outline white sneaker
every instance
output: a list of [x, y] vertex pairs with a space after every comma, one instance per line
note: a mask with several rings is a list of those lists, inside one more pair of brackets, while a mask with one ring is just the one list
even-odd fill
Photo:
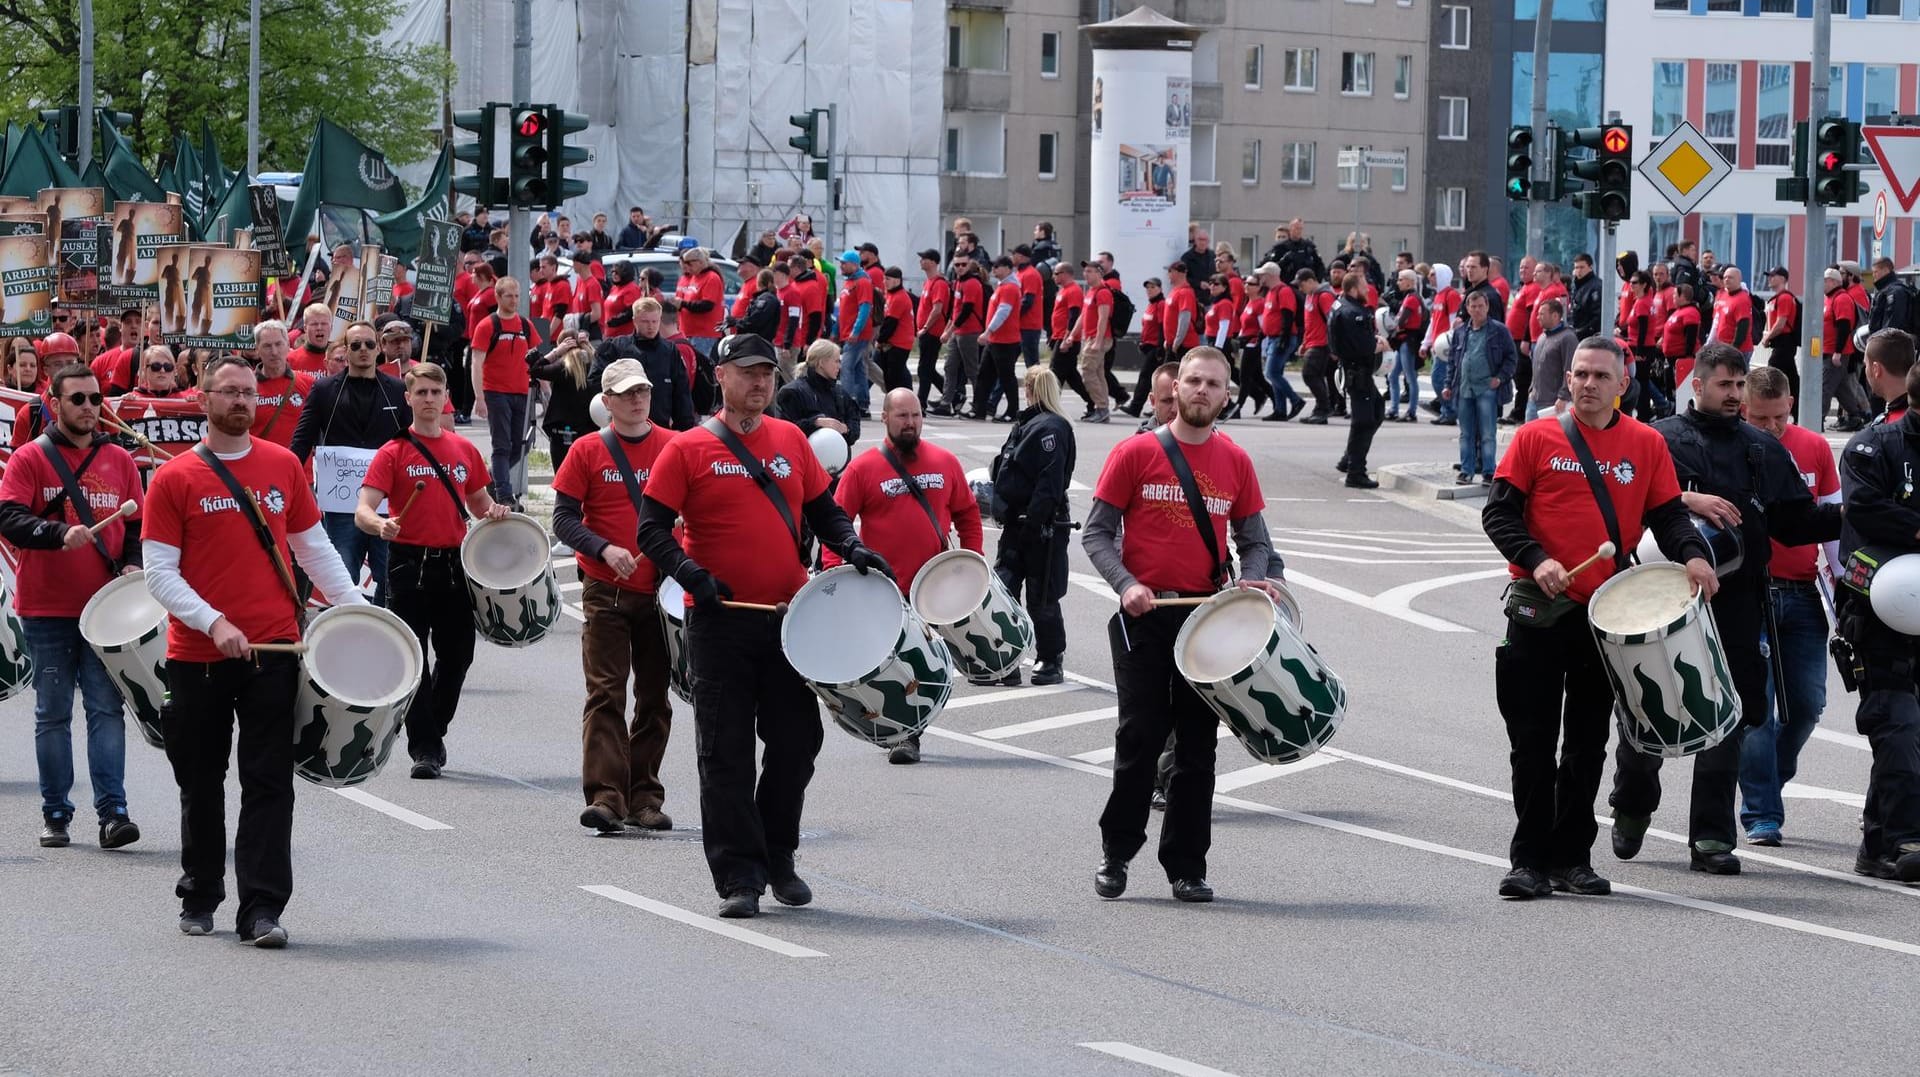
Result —
[[551, 551], [551, 555], [557, 557], [564, 557], [573, 556], [575, 552], [573, 549], [563, 542], [557, 540], [552, 544]]

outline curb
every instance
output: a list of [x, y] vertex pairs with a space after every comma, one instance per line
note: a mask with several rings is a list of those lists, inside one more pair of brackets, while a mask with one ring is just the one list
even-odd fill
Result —
[[1477, 483], [1471, 486], [1454, 485], [1451, 466], [1444, 463], [1413, 463], [1389, 465], [1378, 470], [1376, 474], [1389, 479], [1392, 490], [1418, 497], [1443, 501], [1483, 503], [1487, 497], [1488, 488]]

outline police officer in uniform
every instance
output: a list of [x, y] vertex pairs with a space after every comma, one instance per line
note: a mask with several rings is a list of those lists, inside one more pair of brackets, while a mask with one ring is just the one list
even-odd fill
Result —
[[[1715, 875], [1738, 875], [1741, 864], [1733, 852], [1738, 835], [1734, 800], [1744, 726], [1762, 723], [1768, 714], [1768, 665], [1761, 645], [1771, 607], [1766, 569], [1772, 538], [1790, 546], [1832, 540], [1840, 531], [1840, 507], [1815, 503], [1789, 453], [1778, 440], [1743, 420], [1740, 413], [1748, 364], [1738, 349], [1717, 340], [1703, 347], [1696, 357], [1693, 378], [1694, 399], [1685, 413], [1661, 421], [1653, 427], [1667, 440], [1688, 511], [1720, 529], [1739, 534], [1744, 552], [1738, 568], [1723, 573], [1711, 606], [1741, 704], [1744, 724], [1715, 747], [1696, 755], [1689, 824], [1690, 868]], [[1662, 759], [1641, 752], [1623, 739], [1616, 747], [1612, 842], [1616, 856], [1630, 860], [1638, 853], [1660, 798], [1659, 773]]]
[[[1035, 625], [1037, 659], [1032, 679], [1035, 686], [1062, 683], [1062, 661], [1066, 644], [1064, 620], [1060, 605], [1067, 586], [1067, 543], [1071, 528], [1067, 492], [1074, 468], [1075, 444], [1072, 426], [1059, 409], [1060, 381], [1049, 367], [1027, 370], [1021, 386], [1027, 401], [992, 467], [993, 491], [992, 516], [1002, 527], [994, 568], [1015, 601], [1023, 601]], [[1017, 669], [1000, 683], [1019, 684]]]

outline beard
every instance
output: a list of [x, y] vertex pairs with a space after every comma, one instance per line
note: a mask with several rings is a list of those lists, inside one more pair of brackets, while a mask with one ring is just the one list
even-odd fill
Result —
[[1225, 407], [1224, 401], [1220, 406], [1211, 406], [1199, 401], [1183, 400], [1179, 400], [1177, 409], [1180, 419], [1190, 426], [1201, 428], [1210, 427]]
[[916, 431], [903, 431], [898, 434], [890, 436], [890, 440], [896, 449], [903, 455], [910, 456], [914, 454], [921, 442], [920, 434]]
[[227, 436], [238, 436], [249, 432], [254, 422], [254, 415], [251, 409], [243, 407], [235, 407], [217, 416], [209, 416], [209, 423], [216, 429]]

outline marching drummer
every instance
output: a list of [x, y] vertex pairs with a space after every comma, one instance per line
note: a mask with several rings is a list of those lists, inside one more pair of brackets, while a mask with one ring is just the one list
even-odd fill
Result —
[[1100, 820], [1104, 858], [1094, 877], [1096, 894], [1117, 899], [1126, 890], [1129, 861], [1144, 843], [1158, 756], [1172, 733], [1175, 756], [1158, 853], [1177, 900], [1211, 902], [1214, 892], [1206, 881], [1218, 718], [1175, 668], [1174, 641], [1193, 606], [1156, 606], [1157, 599], [1208, 596], [1233, 584], [1225, 546], [1230, 531], [1242, 565], [1238, 586], [1280, 596], [1271, 581], [1281, 579], [1282, 564], [1271, 548], [1257, 475], [1247, 451], [1215, 431], [1215, 422], [1228, 403], [1232, 365], [1219, 350], [1199, 346], [1180, 360], [1174, 421], [1154, 435], [1129, 437], [1110, 452], [1096, 487], [1083, 545], [1091, 562], [1120, 598], [1121, 608], [1108, 623], [1118, 707], [1113, 787]]
[[[88, 762], [102, 849], [119, 848], [139, 840], [140, 830], [129, 818], [124, 788], [125, 726], [121, 696], [97, 654], [81, 639], [79, 618], [89, 599], [119, 573], [140, 568], [142, 528], [138, 517], [108, 520], [126, 500], [138, 505], [144, 498], [138, 469], [127, 449], [94, 435], [103, 399], [97, 378], [86, 366], [72, 360], [53, 374], [49, 387], [55, 422], [10, 456], [0, 481], [0, 535], [20, 552], [14, 608], [20, 617], [35, 690], [35, 744], [43, 806], [42, 847], [66, 847], [75, 808], [68, 798], [73, 784], [72, 699], [77, 685], [86, 715]], [[96, 535], [88, 529], [105, 521]]]
[[[861, 540], [885, 557], [897, 572], [896, 581], [903, 595], [910, 595], [913, 582], [927, 561], [949, 547], [951, 533], [957, 532], [961, 549], [984, 553], [980, 509], [956, 455], [921, 439], [923, 416], [918, 398], [910, 388], [895, 388], [883, 400], [882, 420], [886, 428], [886, 443], [856, 457], [842, 473], [834, 497], [850, 518], [858, 519]], [[920, 739], [917, 735], [890, 750], [889, 763], [910, 765], [920, 760]], [[829, 567], [839, 559], [830, 555], [824, 559]]]
[[[638, 511], [657, 456], [676, 433], [651, 421], [653, 386], [641, 361], [629, 358], [610, 362], [600, 377], [611, 426], [573, 444], [554, 480], [556, 537], [574, 549], [583, 581], [582, 665], [586, 688], [582, 733], [582, 784], [587, 803], [579, 822], [606, 834], [628, 826], [655, 831], [672, 829], [672, 819], [662, 810], [665, 795], [659, 772], [670, 734], [672, 711], [668, 695], [672, 662], [657, 605], [658, 574], [652, 563], [637, 554]], [[634, 708], [630, 727], [624, 716], [628, 678], [633, 680]]]
[[[1598, 586], [1626, 565], [1624, 539], [1651, 527], [1664, 554], [1685, 566], [1691, 588], [1711, 596], [1717, 585], [1705, 543], [1689, 522], [1666, 442], [1650, 428], [1615, 409], [1614, 400], [1626, 387], [1624, 354], [1612, 339], [1595, 335], [1579, 343], [1567, 375], [1573, 399], [1572, 412], [1522, 425], [1499, 464], [1481, 521], [1489, 538], [1510, 563], [1506, 636], [1495, 652], [1495, 696], [1508, 733], [1517, 824], [1510, 846], [1510, 870], [1498, 886], [1501, 896], [1522, 899], [1545, 897], [1558, 890], [1587, 895], [1611, 894], [1611, 884], [1594, 871], [1589, 860], [1597, 829], [1592, 810], [1604, 763], [1614, 695], [1587, 617], [1587, 602]], [[1608, 542], [1617, 553], [1569, 574]]]
[[[486, 460], [472, 443], [448, 427], [448, 377], [436, 363], [416, 363], [404, 374], [405, 399], [413, 415], [409, 429], [377, 450], [360, 488], [354, 519], [360, 530], [385, 542], [389, 551], [385, 584], [389, 607], [408, 624], [419, 641], [426, 668], [408, 709], [406, 727], [412, 779], [437, 779], [447, 762], [445, 742], [475, 650], [476, 632], [461, 556], [468, 518], [499, 519], [509, 511], [490, 496]], [[392, 515], [379, 515], [381, 502], [387, 502]]]
[[[794, 865], [804, 795], [824, 736], [816, 697], [783, 655], [780, 611], [729, 607], [729, 599], [764, 606], [786, 603], [807, 581], [798, 525], [803, 517], [821, 541], [859, 571], [894, 575], [884, 558], [861, 542], [846, 514], [828, 493], [828, 477], [798, 427], [768, 415], [778, 362], [772, 344], [753, 334], [724, 337], [714, 349], [723, 409], [699, 428], [672, 439], [654, 462], [640, 514], [639, 542], [648, 559], [682, 585], [692, 604], [686, 623], [699, 759], [704, 848], [725, 918], [757, 916], [761, 891], [769, 885], [782, 905], [805, 905], [813, 896]], [[766, 750], [756, 793], [754, 747], [756, 731]], [[676, 515], [684, 522], [685, 547], [672, 531]]]
[[[1771, 608], [1767, 571], [1773, 537], [1790, 546], [1839, 538], [1841, 506], [1816, 503], [1783, 443], [1741, 417], [1748, 365], [1741, 352], [1729, 344], [1713, 340], [1695, 356], [1692, 379], [1693, 399], [1685, 413], [1655, 423], [1672, 456], [1687, 511], [1723, 530], [1740, 534], [1744, 553], [1737, 568], [1721, 575], [1710, 604], [1742, 708], [1742, 726], [1715, 746], [1695, 755], [1689, 819], [1690, 869], [1716, 875], [1738, 875], [1741, 864], [1733, 852], [1738, 840], [1735, 799], [1745, 727], [1767, 721], [1769, 671], [1761, 640], [1780, 636], [1768, 631]], [[1660, 798], [1661, 757], [1644, 753], [1623, 739], [1615, 748], [1612, 840], [1616, 856], [1629, 860], [1637, 854]]]
[[225, 779], [238, 725], [237, 764], [243, 806], [234, 845], [240, 904], [237, 921], [241, 941], [268, 949], [286, 945], [287, 934], [278, 921], [292, 890], [293, 733], [300, 660], [288, 653], [254, 653], [253, 642], [299, 640], [301, 608], [287, 564], [288, 551], [329, 600], [339, 605], [365, 602], [327, 536], [304, 468], [288, 449], [250, 435], [258, 392], [254, 371], [239, 357], [221, 355], [211, 359], [203, 375], [206, 434], [203, 445], [168, 461], [156, 471], [146, 500], [143, 551], [149, 591], [169, 613], [167, 678], [171, 701], [164, 732], [166, 751], [181, 791], [181, 931], [192, 936], [212, 933], [214, 909], [225, 899]]

